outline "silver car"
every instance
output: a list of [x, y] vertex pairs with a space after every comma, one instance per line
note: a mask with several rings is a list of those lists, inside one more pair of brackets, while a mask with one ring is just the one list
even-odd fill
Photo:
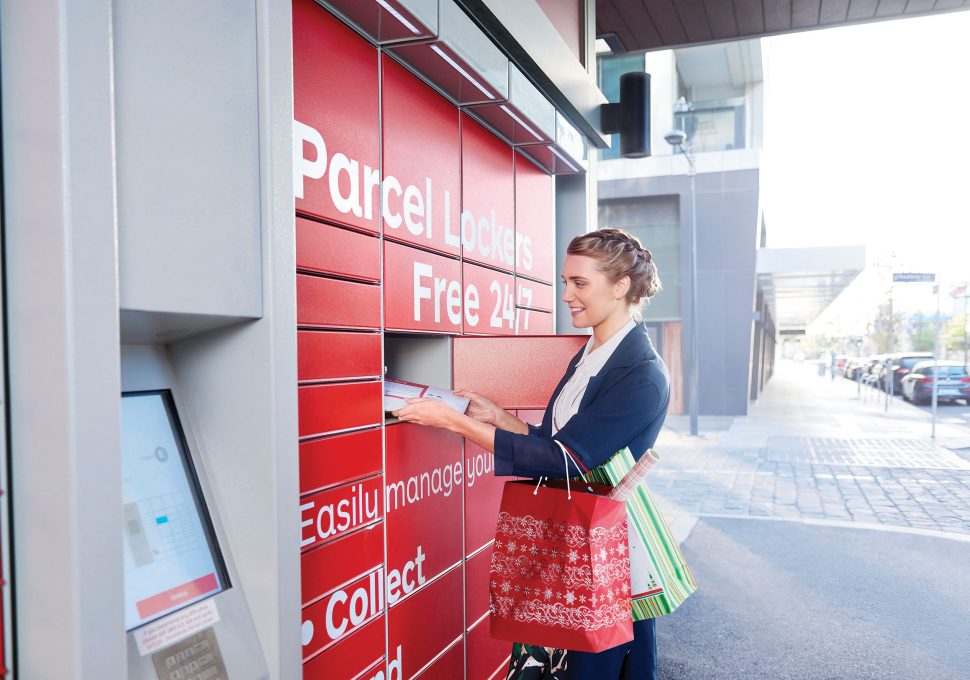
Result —
[[925, 361], [915, 364], [910, 372], [901, 379], [901, 392], [904, 399], [917, 403], [929, 403], [932, 398], [934, 383], [938, 379], [938, 401], [955, 401], [961, 398], [970, 406], [970, 378], [966, 366], [959, 362], [951, 361], [938, 361], [938, 367], [934, 376], [934, 361]]

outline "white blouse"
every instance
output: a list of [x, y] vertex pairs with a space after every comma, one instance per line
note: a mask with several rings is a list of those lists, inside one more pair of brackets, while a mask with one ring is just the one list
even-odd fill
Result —
[[632, 318], [623, 327], [601, 346], [591, 351], [595, 338], [591, 336], [577, 365], [575, 371], [560, 393], [553, 407], [552, 428], [552, 434], [555, 435], [578, 410], [587, 389], [590, 379], [600, 372], [620, 343], [637, 324]]

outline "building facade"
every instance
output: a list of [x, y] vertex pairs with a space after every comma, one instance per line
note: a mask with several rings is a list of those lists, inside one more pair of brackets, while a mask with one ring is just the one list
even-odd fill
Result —
[[690, 254], [688, 232], [692, 219], [688, 160], [665, 141], [665, 134], [672, 129], [684, 130], [696, 167], [696, 259], [697, 263], [700, 414], [709, 415], [742, 415], [756, 392], [749, 367], [761, 363], [759, 349], [773, 340], [770, 317], [760, 317], [756, 296], [755, 255], [763, 234], [758, 191], [763, 131], [763, 89], [760, 40], [753, 40], [631, 55], [600, 55], [599, 75], [603, 91], [609, 98], [623, 72], [643, 69], [651, 75], [651, 158], [621, 159], [613, 149], [601, 151], [598, 171], [599, 225], [621, 227], [635, 233], [653, 253], [665, 288], [645, 310], [645, 318], [672, 373], [672, 412], [687, 412], [686, 392], [689, 349]]

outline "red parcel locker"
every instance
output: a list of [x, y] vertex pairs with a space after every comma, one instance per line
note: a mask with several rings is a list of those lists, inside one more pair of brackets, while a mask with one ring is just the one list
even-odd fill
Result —
[[552, 286], [531, 281], [520, 277], [516, 277], [516, 302], [517, 306], [552, 312], [554, 303], [554, 290]]
[[555, 335], [552, 314], [528, 309], [518, 308], [516, 312], [517, 335], [524, 336], [544, 335], [549, 336]]
[[461, 149], [462, 171], [462, 208], [461, 225], [463, 258], [512, 272], [515, 264], [515, 226], [513, 152], [511, 147], [466, 115], [462, 114], [462, 142]]
[[378, 50], [312, 0], [294, 0], [293, 7], [294, 144], [302, 151], [294, 160], [294, 185], [297, 211], [339, 223], [376, 232], [380, 229], [380, 147]]
[[392, 242], [384, 242], [385, 267], [384, 282], [385, 327], [389, 330], [424, 331], [458, 334], [462, 329], [462, 306], [461, 263], [457, 260]]
[[[415, 680], [452, 680], [465, 677], [465, 666], [464, 641], [460, 639], [443, 653], [415, 678]], [[470, 674], [467, 678], [474, 678]]]
[[381, 424], [383, 417], [383, 399], [381, 382], [368, 382], [341, 384], [326, 384], [302, 386], [298, 387], [299, 425], [299, 434], [301, 438], [322, 435], [329, 433]]
[[[515, 326], [514, 282], [512, 276], [506, 273], [464, 262], [462, 266], [465, 294], [465, 315], [464, 332], [468, 334], [515, 335]], [[470, 301], [477, 301], [477, 308], [473, 309]]]
[[343, 276], [375, 282], [380, 281], [380, 240], [375, 236], [364, 234], [303, 218], [296, 217], [296, 269], [318, 273], [337, 276]]
[[335, 332], [308, 330], [300, 330], [297, 334], [298, 381], [304, 382], [371, 377], [379, 378], [382, 374], [381, 353], [381, 336], [375, 333]]
[[438, 575], [462, 559], [462, 460], [460, 436], [447, 432], [404, 423], [386, 427], [386, 499], [388, 591], [387, 601], [391, 607], [404, 597], [430, 582]]
[[554, 197], [553, 178], [516, 152], [514, 156], [515, 192], [516, 274], [552, 284], [556, 279], [554, 268], [555, 228], [554, 223]]
[[493, 550], [491, 544], [488, 547], [466, 560], [465, 565], [465, 628], [471, 628], [489, 613], [489, 587], [491, 560]]
[[461, 600], [462, 596], [462, 570], [460, 566], [451, 570], [421, 590], [411, 595], [388, 610], [388, 658], [390, 664], [400, 659], [400, 678], [411, 678], [442, 652], [460, 639], [463, 633]]
[[551, 396], [566, 370], [570, 361], [588, 340], [588, 336], [521, 336], [500, 338], [490, 337], [461, 337], [453, 339], [453, 384], [483, 394], [506, 409], [545, 409]]
[[301, 499], [301, 550], [307, 550], [328, 543], [357, 530], [380, 521], [383, 516], [383, 480], [380, 475], [362, 480], [324, 490]]
[[301, 496], [322, 489], [380, 473], [382, 468], [382, 438], [380, 429], [371, 429], [358, 432], [305, 441], [299, 443], [300, 487]]
[[383, 565], [384, 553], [383, 525], [379, 522], [349, 534], [330, 543], [301, 553], [301, 601], [303, 606], [307, 606], [346, 583], [353, 581]]
[[362, 576], [334, 591], [304, 609], [302, 615], [303, 661], [307, 661], [314, 655], [337, 644], [372, 621], [377, 620], [384, 616], [383, 581], [384, 571], [379, 569]]
[[324, 651], [304, 662], [303, 680], [328, 680], [358, 678], [362, 680], [371, 680], [384, 669], [385, 655], [385, 633], [384, 616], [380, 616]]
[[491, 680], [495, 678], [505, 679], [511, 655], [511, 643], [506, 641], [493, 639], [490, 634], [490, 625], [488, 619], [484, 619], [466, 634], [467, 666], [467, 680]]
[[460, 251], [459, 211], [461, 198], [460, 171], [460, 134], [458, 109], [392, 59], [384, 55], [382, 59], [383, 77], [382, 97], [383, 117], [383, 163], [385, 200], [383, 232], [386, 238], [404, 241], [457, 256]]
[[308, 326], [371, 329], [380, 329], [380, 286], [304, 274], [297, 274], [296, 279], [297, 307], [297, 322], [299, 326]]
[[467, 555], [479, 549], [494, 538], [498, 511], [505, 482], [513, 479], [508, 477], [496, 477], [494, 473], [494, 455], [466, 440], [465, 445], [465, 554]]

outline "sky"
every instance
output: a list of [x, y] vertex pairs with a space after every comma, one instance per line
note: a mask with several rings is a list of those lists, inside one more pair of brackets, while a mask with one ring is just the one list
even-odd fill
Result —
[[[859, 317], [859, 307], [886, 295], [875, 273], [877, 264], [885, 271], [921, 271], [937, 273], [947, 291], [949, 284], [970, 279], [970, 11], [764, 38], [765, 112], [762, 200], [770, 247], [791, 247], [865, 244], [869, 270], [836, 301], [820, 321]], [[931, 297], [928, 286], [918, 284], [893, 293], [903, 304], [924, 307]]]

